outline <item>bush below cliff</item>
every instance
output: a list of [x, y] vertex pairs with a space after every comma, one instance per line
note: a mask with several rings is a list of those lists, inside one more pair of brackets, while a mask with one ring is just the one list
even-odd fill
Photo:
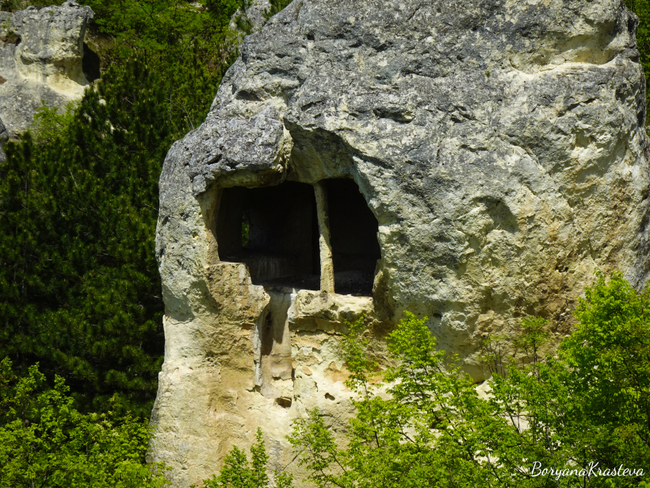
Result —
[[353, 327], [345, 347], [347, 364], [352, 373], [347, 383], [358, 395], [354, 403], [356, 414], [349, 424], [345, 444], [337, 443], [329, 425], [338, 421], [313, 410], [306, 419], [299, 420], [291, 437], [299, 462], [307, 467], [310, 481], [320, 488], [335, 486], [350, 488], [459, 487], [648, 486], [648, 465], [650, 458], [650, 288], [638, 293], [617, 273], [607, 282], [602, 275], [587, 292], [576, 313], [579, 323], [575, 331], [561, 346], [559, 357], [538, 357], [536, 351], [543, 340], [544, 320], [524, 320], [522, 329], [520, 362], [507, 361], [507, 369], [495, 375], [481, 396], [468, 377], [444, 363], [445, 352], [439, 351], [424, 321], [408, 315], [388, 338], [389, 350], [396, 365], [379, 375], [364, 350], [360, 327]]

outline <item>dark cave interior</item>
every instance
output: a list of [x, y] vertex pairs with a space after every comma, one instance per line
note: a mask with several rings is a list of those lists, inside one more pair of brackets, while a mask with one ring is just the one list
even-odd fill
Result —
[[[216, 232], [220, 260], [230, 262], [242, 262], [248, 265], [253, 284], [318, 290], [320, 283], [319, 227], [314, 189], [311, 185], [297, 182], [285, 182], [277, 186], [257, 188], [232, 187], [223, 190], [217, 219]], [[370, 296], [377, 262], [381, 255], [377, 239], [378, 223], [354, 181], [350, 179], [329, 179], [322, 182], [327, 194], [327, 214], [337, 293]]]

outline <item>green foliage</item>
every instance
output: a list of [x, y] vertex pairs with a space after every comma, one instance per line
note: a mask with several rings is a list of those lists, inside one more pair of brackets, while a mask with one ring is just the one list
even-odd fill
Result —
[[79, 104], [76, 101], [69, 102], [61, 111], [58, 107], [52, 107], [44, 102], [41, 108], [36, 111], [30, 130], [32, 138], [37, 145], [46, 143], [60, 137], [64, 137], [64, 133], [72, 123], [74, 119], [74, 113]]
[[548, 333], [545, 329], [548, 323], [546, 319], [538, 317], [525, 317], [520, 324], [520, 335], [514, 340], [514, 345], [525, 353], [528, 358], [535, 362], [539, 361], [539, 355], [540, 349], [548, 340]]
[[68, 389], [60, 377], [56, 377], [53, 390], [47, 388], [44, 376], [34, 365], [30, 367], [27, 376], [19, 378], [12, 373], [10, 361], [5, 358], [0, 364], [0, 488], [30, 488], [36, 486], [47, 488], [85, 488], [89, 487], [154, 488], [167, 486], [164, 476], [155, 472], [163, 470], [160, 466], [154, 467], [147, 466], [144, 459], [148, 445], [149, 433], [145, 423], [128, 417], [118, 420], [103, 415], [93, 414], [83, 415], [72, 407], [73, 400], [67, 395]]
[[564, 344], [563, 350], [569, 364], [584, 381], [583, 394], [589, 394], [597, 409], [604, 410], [606, 405], [614, 399], [622, 409], [615, 418], [625, 414], [642, 414], [647, 408], [638, 409], [632, 405], [640, 404], [650, 406], [647, 396], [650, 385], [650, 292], [647, 288], [639, 294], [618, 274], [613, 275], [608, 283], [600, 273], [596, 285], [586, 290], [585, 297], [576, 312], [579, 324], [576, 330]]
[[0, 316], [0, 356], [11, 356], [21, 372], [38, 360], [48, 377], [58, 374], [66, 378], [76, 396], [89, 408], [105, 410], [110, 399], [147, 416], [156, 390], [157, 376], [162, 360], [162, 304], [154, 250], [154, 236], [157, 213], [157, 180], [165, 154], [173, 139], [165, 108], [164, 93], [157, 89], [163, 82], [142, 60], [134, 59], [125, 67], [108, 69], [96, 90], [88, 91], [68, 126], [55, 138], [37, 146], [29, 135], [20, 143], [7, 145], [7, 161], [0, 169], [4, 175], [0, 182]]
[[[435, 341], [425, 322], [408, 313], [388, 339], [392, 366], [385, 371], [381, 382], [376, 384], [373, 363], [365, 357], [360, 324], [353, 325], [343, 347], [351, 375], [347, 385], [359, 394], [353, 402], [357, 414], [350, 421], [344, 448], [336, 444], [327, 417], [316, 409], [295, 424], [290, 440], [308, 472], [310, 481], [318, 487], [455, 487], [648, 486], [641, 473], [623, 477], [602, 476], [605, 470], [615, 470], [622, 466], [631, 470], [647, 470], [650, 460], [648, 393], [650, 389], [650, 291], [637, 292], [617, 273], [607, 282], [601, 274], [596, 284], [588, 290], [576, 314], [580, 323], [574, 334], [562, 344], [560, 357], [540, 357], [539, 350], [547, 339], [547, 320], [536, 318], [523, 319], [516, 343], [526, 355], [523, 365], [510, 360], [490, 381], [489, 395], [480, 397], [470, 380], [453, 367], [451, 359], [435, 349]], [[555, 473], [540, 474], [542, 468], [575, 471], [559, 476]], [[600, 477], [587, 475], [594, 466]]]
[[15, 11], [24, 9], [30, 6], [34, 6], [40, 8], [52, 5], [62, 5], [65, 0], [0, 0], [0, 10], [7, 11]]
[[346, 381], [346, 386], [356, 391], [363, 387], [364, 394], [368, 395], [370, 389], [369, 385], [373, 371], [377, 369], [377, 364], [367, 353], [367, 349], [369, 342], [369, 338], [363, 336], [365, 327], [364, 322], [365, 317], [361, 316], [356, 322], [349, 324], [349, 332], [347, 337], [351, 340], [345, 340], [341, 345], [343, 356], [345, 357], [348, 370], [350, 371], [350, 375]]
[[265, 12], [265, 16], [267, 20], [274, 15], [278, 13], [282, 10], [292, 2], [292, 0], [270, 0], [270, 8]]
[[597, 283], [585, 291], [585, 297], [576, 312], [579, 324], [575, 332], [563, 345], [562, 355], [571, 369], [572, 375], [570, 384], [575, 395], [581, 399], [584, 416], [598, 429], [611, 433], [595, 446], [601, 457], [646, 466], [650, 465], [650, 291], [647, 287], [641, 292], [637, 292], [617, 272], [608, 281], [599, 273]]
[[96, 14], [91, 30], [93, 37], [91, 42], [101, 57], [103, 66], [121, 66], [136, 52], [159, 77], [164, 82], [156, 87], [163, 95], [169, 122], [178, 137], [195, 128], [204, 120], [223, 75], [236, 56], [235, 36], [229, 29], [230, 18], [242, 4], [242, 0], [211, 0], [195, 3], [186, 1], [164, 0], [137, 0], [126, 2], [115, 0], [84, 0], [86, 4], [92, 7]]
[[[644, 71], [646, 83], [646, 106], [650, 98], [650, 0], [626, 0], [627, 7], [635, 13], [639, 19], [639, 24], [636, 35], [637, 43], [640, 54], [640, 61]], [[648, 116], [646, 112], [646, 118]]]
[[491, 334], [482, 338], [480, 344], [482, 353], [480, 359], [490, 373], [494, 375], [506, 376], [507, 372], [507, 364], [505, 360], [505, 351], [509, 343], [509, 337], [504, 334]]
[[221, 472], [210, 479], [204, 481], [204, 488], [266, 488], [272, 486], [279, 488], [292, 488], [292, 479], [291, 475], [276, 472], [272, 484], [267, 472], [269, 458], [266, 452], [261, 431], [258, 427], [256, 434], [256, 443], [250, 447], [251, 461], [249, 462], [244, 452], [235, 446], [226, 457]]

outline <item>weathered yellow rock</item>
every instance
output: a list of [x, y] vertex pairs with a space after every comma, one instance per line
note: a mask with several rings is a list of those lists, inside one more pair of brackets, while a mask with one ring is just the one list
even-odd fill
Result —
[[[68, 103], [81, 98], [85, 88], [89, 83], [83, 71], [84, 38], [87, 26], [93, 16], [93, 12], [89, 6], [81, 6], [72, 0], [68, 0], [61, 6], [52, 6], [40, 9], [32, 7], [14, 13], [0, 12], [0, 108], [0, 118], [7, 130], [7, 138], [16, 138], [29, 127], [36, 111], [46, 102], [50, 107], [62, 108]], [[0, 148], [0, 158], [4, 157]], [[0, 136], [0, 143], [4, 142]]]

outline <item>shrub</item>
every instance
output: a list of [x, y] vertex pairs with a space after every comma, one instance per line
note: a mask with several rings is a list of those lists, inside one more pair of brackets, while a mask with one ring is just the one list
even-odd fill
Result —
[[276, 472], [273, 480], [270, 479], [267, 473], [269, 459], [266, 453], [262, 433], [259, 428], [256, 433], [256, 442], [250, 447], [251, 459], [250, 463], [244, 452], [235, 445], [225, 459], [223, 468], [220, 473], [204, 481], [204, 488], [266, 488], [272, 486], [278, 488], [292, 488], [292, 479], [291, 475]]
[[27, 377], [17, 377], [13, 374], [10, 361], [5, 358], [0, 364], [0, 488], [30, 488], [36, 486], [47, 488], [116, 488], [159, 488], [167, 485], [160, 466], [147, 466], [144, 459], [149, 442], [149, 432], [145, 423], [129, 417], [113, 418], [107, 415], [82, 414], [75, 409], [67, 387], [60, 376], [56, 378], [54, 388], [47, 388], [43, 374], [39, 372], [37, 366], [30, 367]]

